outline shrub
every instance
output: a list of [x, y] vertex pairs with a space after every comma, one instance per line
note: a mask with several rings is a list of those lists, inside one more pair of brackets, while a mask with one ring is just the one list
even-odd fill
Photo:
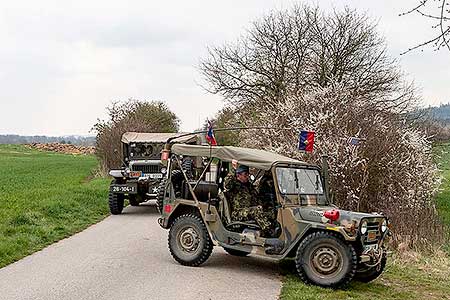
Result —
[[[443, 230], [435, 209], [433, 198], [439, 185], [439, 179], [436, 167], [433, 163], [431, 153], [431, 141], [419, 130], [409, 125], [401, 114], [384, 111], [374, 108], [364, 99], [358, 99], [341, 85], [334, 85], [327, 88], [317, 88], [298, 98], [290, 98], [273, 104], [269, 107], [258, 107], [259, 117], [251, 121], [253, 125], [266, 126], [269, 119], [271, 127], [280, 128], [292, 128], [288, 130], [263, 130], [257, 134], [250, 131], [240, 134], [243, 146], [263, 148], [320, 165], [322, 155], [328, 155], [330, 167], [330, 186], [336, 204], [342, 208], [359, 211], [372, 212], [383, 212], [392, 220], [394, 227], [394, 246], [406, 241], [410, 247], [423, 249], [441, 243]], [[302, 128], [315, 131], [316, 139], [313, 154], [305, 154], [297, 151], [298, 130]], [[347, 143], [347, 138], [353, 136], [364, 138], [357, 147]]]
[[147, 102], [132, 99], [125, 102], [113, 102], [111, 106], [107, 107], [109, 120], [100, 120], [93, 126], [93, 130], [97, 133], [96, 140], [96, 156], [99, 157], [101, 170], [103, 174], [107, 173], [110, 169], [120, 167], [122, 163], [121, 142], [121, 138], [122, 134], [128, 131], [143, 132], [177, 132], [179, 128], [179, 120], [175, 114], [169, 110], [166, 104], [157, 101]]

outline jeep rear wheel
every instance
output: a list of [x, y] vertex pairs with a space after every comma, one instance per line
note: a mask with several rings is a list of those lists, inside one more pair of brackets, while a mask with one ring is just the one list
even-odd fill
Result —
[[314, 232], [306, 237], [300, 244], [298, 248], [295, 260], [298, 273], [300, 277], [304, 282], [326, 287], [336, 288], [345, 285], [350, 282], [356, 272], [357, 260], [356, 253], [352, 245], [346, 243], [334, 233], [328, 232]]
[[213, 245], [206, 227], [199, 215], [192, 214], [186, 214], [180, 216], [175, 220], [170, 228], [168, 242], [170, 252], [174, 259], [182, 265], [191, 266], [198, 266], [205, 262], [208, 259], [212, 252]]
[[376, 266], [372, 267], [366, 267], [362, 266], [357, 269], [354, 279], [361, 282], [367, 283], [374, 280], [380, 276], [384, 270], [385, 266], [386, 266], [387, 258], [385, 254], [384, 253], [380, 261]]

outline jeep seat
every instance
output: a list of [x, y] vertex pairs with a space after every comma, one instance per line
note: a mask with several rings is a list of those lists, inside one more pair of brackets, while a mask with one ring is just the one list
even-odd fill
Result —
[[[217, 198], [218, 192], [218, 187], [217, 183], [205, 181], [200, 181], [197, 186], [194, 192], [195, 192], [196, 196], [199, 201], [206, 202], [209, 200], [207, 199], [212, 199]], [[191, 194], [189, 188], [189, 184], [193, 188], [197, 182], [198, 181], [192, 180], [188, 181], [190, 182], [183, 181], [184, 185], [183, 190], [183, 194], [182, 194], [185, 199], [189, 199], [192, 200], [193, 198]]]
[[231, 218], [231, 211], [229, 203], [225, 196], [223, 192], [219, 192], [218, 197], [219, 201], [220, 199], [219, 206], [219, 212], [221, 216], [222, 221], [225, 225], [226, 229], [230, 230], [231, 231], [241, 231], [246, 228], [252, 228], [250, 229], [260, 230], [261, 228], [256, 223], [256, 221], [240, 222], [242, 221], [232, 221]]

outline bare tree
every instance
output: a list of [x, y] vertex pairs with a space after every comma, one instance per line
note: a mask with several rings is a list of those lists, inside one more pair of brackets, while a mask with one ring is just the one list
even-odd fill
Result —
[[207, 82], [207, 88], [210, 92], [222, 94], [229, 103], [238, 106], [268, 102], [295, 94], [311, 87], [325, 87], [332, 81], [344, 84], [356, 95], [361, 95], [376, 106], [394, 108], [403, 111], [411, 106], [415, 99], [413, 87], [404, 83], [395, 61], [387, 55], [384, 39], [379, 36], [373, 23], [365, 16], [348, 9], [327, 14], [321, 13], [317, 7], [297, 6], [286, 11], [274, 11], [268, 15], [254, 22], [250, 29], [236, 42], [209, 49], [209, 54], [201, 63], [200, 68]]
[[421, 15], [421, 16], [434, 21], [432, 28], [436, 30], [436, 34], [428, 40], [406, 50], [401, 55], [405, 54], [411, 51], [425, 46], [430, 45], [436, 49], [434, 50], [440, 50], [441, 48], [445, 48], [450, 51], [450, 24], [446, 23], [446, 22], [450, 21], [450, 2], [447, 0], [435, 0], [431, 1], [427, 0], [420, 0], [416, 6], [405, 12], [400, 14], [400, 16], [403, 16], [415, 13]]

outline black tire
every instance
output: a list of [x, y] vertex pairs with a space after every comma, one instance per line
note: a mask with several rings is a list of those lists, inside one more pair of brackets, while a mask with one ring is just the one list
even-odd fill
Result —
[[182, 161], [182, 168], [184, 171], [188, 179], [192, 179], [193, 177], [193, 162], [192, 158], [188, 157]]
[[171, 179], [172, 184], [175, 192], [177, 196], [181, 196], [182, 184], [184, 180], [184, 177], [181, 170], [172, 170]]
[[[109, 192], [109, 206], [111, 214], [116, 215], [121, 214], [124, 206], [124, 195], [122, 194], [117, 194], [110, 191]], [[114, 181], [113, 179], [112, 184], [116, 183], [115, 179]]]
[[169, 234], [168, 243], [170, 252], [174, 259], [181, 264], [187, 266], [198, 266], [205, 262], [210, 256], [212, 252], [213, 245], [206, 227], [201, 218], [201, 217], [195, 214], [184, 214], [175, 219], [170, 229]]
[[386, 265], [387, 259], [386, 255], [383, 255], [379, 264], [373, 267], [369, 268], [363, 266], [357, 269], [355, 274], [354, 279], [361, 282], [367, 283], [374, 280], [380, 276], [384, 270]]
[[158, 187], [158, 191], [156, 201], [156, 206], [159, 213], [162, 214], [163, 207], [163, 203], [165, 191], [166, 180], [164, 177], [160, 182]]
[[324, 287], [335, 288], [341, 287], [349, 283], [355, 275], [357, 264], [357, 255], [352, 245], [346, 243], [336, 234], [329, 232], [314, 232], [306, 237], [300, 244], [297, 250], [295, 261], [298, 274], [304, 282]]
[[250, 254], [249, 252], [237, 250], [229, 248], [223, 247], [224, 250], [229, 254], [234, 256], [243, 257], [248, 256]]
[[[163, 203], [165, 191], [165, 187], [167, 180], [166, 178], [162, 178], [160, 182], [158, 187], [158, 191], [157, 195], [156, 202], [157, 209], [160, 214], [162, 214], [163, 208]], [[173, 186], [175, 190], [176, 196], [181, 196], [181, 188], [183, 176], [181, 172], [181, 170], [172, 170], [171, 179]]]

